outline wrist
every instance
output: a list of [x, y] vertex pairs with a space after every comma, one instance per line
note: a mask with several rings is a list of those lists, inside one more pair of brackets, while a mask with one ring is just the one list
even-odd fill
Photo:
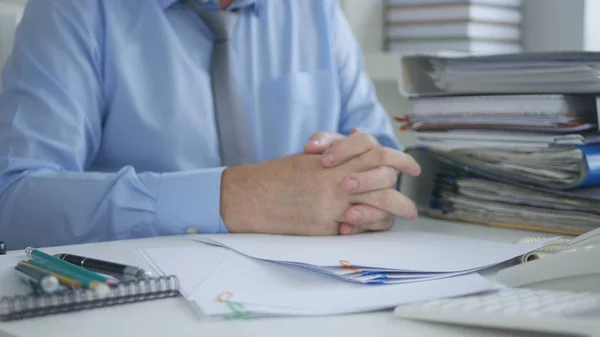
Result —
[[247, 167], [241, 167], [228, 168], [223, 171], [221, 180], [220, 203], [220, 216], [226, 228], [232, 233], [245, 233], [254, 232], [254, 228], [252, 228], [255, 218], [254, 212], [248, 204], [248, 200], [252, 200], [252, 198], [248, 193], [252, 188], [247, 184], [252, 181]]

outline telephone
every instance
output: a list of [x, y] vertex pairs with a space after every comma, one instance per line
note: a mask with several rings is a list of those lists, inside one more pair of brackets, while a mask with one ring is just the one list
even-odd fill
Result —
[[[539, 289], [558, 290], [581, 291], [600, 293], [600, 227], [571, 239], [560, 237], [549, 242], [543, 247], [524, 256], [522, 263], [499, 271], [496, 277], [497, 281], [509, 287], [522, 287]], [[528, 241], [532, 239], [524, 239]]]

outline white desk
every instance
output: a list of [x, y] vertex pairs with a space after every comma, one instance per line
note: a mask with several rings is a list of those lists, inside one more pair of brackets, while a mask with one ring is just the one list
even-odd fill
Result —
[[[523, 335], [493, 331], [471, 329], [401, 320], [393, 317], [391, 312], [338, 316], [307, 318], [264, 319], [246, 321], [203, 321], [193, 314], [183, 298], [172, 298], [163, 300], [144, 302], [9, 322], [0, 322], [0, 337], [33, 337], [46, 336], [77, 337], [138, 336], [142, 337], [167, 336], [179, 337], [190, 336], [234, 336], [238, 337], [255, 336], [267, 337], [274, 336], [298, 337], [317, 336], [375, 336], [379, 337], [394, 336], [417, 336], [421, 337], [454, 336], [537, 336], [531, 334]], [[131, 251], [142, 248], [193, 245], [187, 236], [181, 237], [168, 237], [50, 248], [45, 250], [52, 253], [65, 252], [84, 255], [90, 255], [143, 266], [143, 262]], [[532, 232], [518, 231], [455, 223], [422, 218], [409, 224], [399, 220], [394, 230], [401, 230], [405, 228], [498, 240], [511, 242], [522, 236], [531, 236]]]

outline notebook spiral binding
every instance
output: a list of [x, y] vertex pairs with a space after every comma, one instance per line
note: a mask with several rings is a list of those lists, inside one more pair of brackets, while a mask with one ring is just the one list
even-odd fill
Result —
[[163, 276], [147, 279], [121, 282], [111, 287], [108, 297], [100, 298], [92, 291], [87, 289], [65, 290], [50, 294], [37, 295], [33, 294], [21, 295], [0, 298], [0, 320], [4, 321], [76, 311], [124, 304], [179, 296], [179, 280], [175, 275]]

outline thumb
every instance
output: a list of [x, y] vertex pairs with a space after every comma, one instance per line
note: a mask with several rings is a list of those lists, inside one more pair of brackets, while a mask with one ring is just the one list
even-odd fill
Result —
[[316, 154], [321, 154], [330, 146], [334, 143], [338, 141], [342, 140], [346, 138], [346, 136], [336, 133], [323, 132], [319, 132], [312, 135], [304, 146], [305, 153]]

